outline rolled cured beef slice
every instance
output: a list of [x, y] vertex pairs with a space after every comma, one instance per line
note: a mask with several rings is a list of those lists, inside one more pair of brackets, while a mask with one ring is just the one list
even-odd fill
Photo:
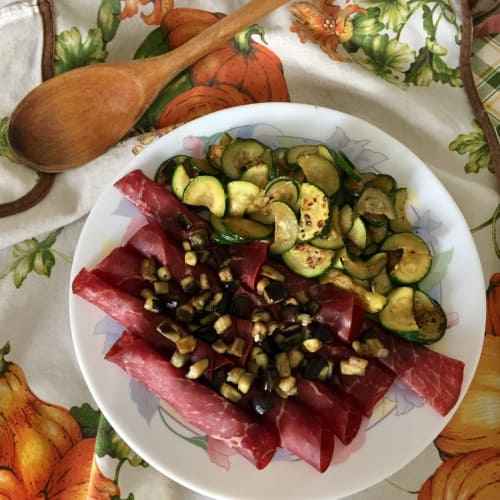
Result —
[[266, 412], [263, 416], [264, 421], [279, 434], [280, 446], [308, 463], [320, 472], [324, 472], [330, 465], [334, 450], [334, 434], [321, 415], [291, 399], [285, 399], [273, 394], [274, 407]]
[[363, 416], [362, 412], [358, 409], [350, 396], [334, 388], [330, 385], [319, 381], [299, 377], [297, 380], [297, 401], [298, 401], [324, 417], [326, 423], [332, 430], [335, 435], [346, 445], [350, 443], [357, 434], [360, 428]]
[[186, 232], [180, 223], [180, 218], [184, 219], [184, 224], [188, 222], [191, 229], [204, 228], [209, 230], [210, 226], [208, 222], [202, 218], [176, 198], [174, 194], [164, 187], [149, 178], [140, 170], [134, 170], [124, 176], [114, 184], [115, 188], [123, 194], [143, 214], [149, 219], [158, 222], [169, 234], [169, 235], [178, 241], [182, 241], [186, 236]]
[[441, 415], [446, 415], [455, 405], [460, 395], [463, 378], [464, 362], [447, 356], [432, 350], [422, 345], [406, 341], [386, 332], [377, 325], [373, 325], [368, 335], [378, 337], [388, 350], [388, 356], [380, 358], [380, 362], [388, 368], [403, 382]]
[[106, 354], [105, 358], [120, 367], [136, 380], [142, 383], [152, 392], [167, 403], [189, 423], [204, 433], [225, 443], [260, 469], [264, 468], [271, 460], [280, 442], [277, 433], [203, 384], [186, 378], [183, 370], [173, 366], [142, 339], [125, 332]]
[[171, 355], [175, 350], [175, 344], [158, 333], [155, 328], [163, 321], [169, 319], [168, 317], [150, 312], [145, 310], [142, 300], [110, 284], [99, 277], [92, 271], [82, 268], [72, 282], [72, 292], [96, 306], [134, 335], [142, 338], [166, 355]]

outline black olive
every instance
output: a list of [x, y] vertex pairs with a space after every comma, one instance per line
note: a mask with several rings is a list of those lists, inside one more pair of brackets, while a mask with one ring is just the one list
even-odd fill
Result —
[[327, 365], [327, 361], [319, 355], [315, 355], [308, 359], [306, 364], [303, 370], [303, 376], [308, 379], [313, 380], [317, 379], [322, 369]]
[[263, 415], [274, 407], [274, 401], [272, 397], [269, 393], [260, 393], [252, 398], [251, 403], [252, 401], [252, 406], [255, 412], [259, 415]]
[[302, 325], [300, 323], [292, 322], [290, 323], [283, 323], [279, 325], [279, 330], [282, 334], [287, 336], [290, 335], [294, 334], [298, 332], [302, 329]]

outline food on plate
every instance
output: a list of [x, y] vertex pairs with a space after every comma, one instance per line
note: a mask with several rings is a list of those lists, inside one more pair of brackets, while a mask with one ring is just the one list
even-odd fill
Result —
[[154, 181], [139, 170], [130, 171], [114, 185], [146, 217], [143, 225], [91, 269], [82, 268], [73, 281], [73, 292], [103, 310], [123, 326], [124, 333], [105, 356], [170, 404], [186, 421], [215, 439], [220, 439], [259, 468], [265, 467], [280, 446], [322, 472], [330, 466], [337, 437], [345, 445], [351, 442], [397, 377], [442, 415], [447, 414], [459, 398], [464, 364], [424, 346], [440, 339], [446, 330], [446, 317], [438, 302], [420, 290], [417, 283], [428, 273], [433, 257], [427, 244], [413, 232], [405, 212], [407, 194], [390, 175], [360, 174], [345, 156], [320, 145], [301, 145], [273, 150], [253, 139], [235, 139], [225, 133], [219, 142], [211, 145], [205, 158], [171, 157], [159, 167]]

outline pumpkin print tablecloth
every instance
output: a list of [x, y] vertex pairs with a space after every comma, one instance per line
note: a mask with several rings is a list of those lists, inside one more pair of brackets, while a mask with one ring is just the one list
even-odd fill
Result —
[[500, 163], [500, 13], [497, 0], [317, 0], [291, 2], [245, 30], [172, 80], [161, 92], [124, 141], [90, 164], [64, 174], [38, 174], [19, 163], [9, 148], [6, 136], [8, 118], [18, 101], [39, 82], [78, 66], [153, 56], [171, 50], [242, 4], [240, 0], [201, 1], [163, 0], [37, 0], [22, 1], [0, 0], [0, 376], [0, 499], [82, 499], [86, 498], [191, 499], [202, 497], [155, 471], [115, 432], [92, 399], [80, 373], [71, 341], [68, 313], [69, 274], [76, 243], [86, 216], [103, 188], [127, 162], [172, 127], [218, 109], [254, 102], [287, 101], [317, 104], [353, 114], [371, 122], [412, 149], [436, 174], [461, 208], [479, 251], [487, 290], [487, 319], [483, 351], [473, 383], [454, 417], [426, 451], [393, 476], [351, 498], [382, 499], [500, 498], [500, 285], [498, 236]]

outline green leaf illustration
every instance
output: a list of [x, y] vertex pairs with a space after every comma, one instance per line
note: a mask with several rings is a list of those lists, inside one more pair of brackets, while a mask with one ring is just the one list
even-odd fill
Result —
[[366, 37], [361, 48], [352, 55], [353, 60], [370, 71], [392, 83], [404, 88], [408, 87], [405, 81], [405, 74], [409, 69], [415, 58], [415, 52], [405, 43], [394, 38], [390, 39], [387, 34]]
[[94, 28], [89, 30], [86, 40], [82, 41], [82, 34], [78, 28], [73, 27], [56, 36], [55, 59], [55, 73], [59, 74], [72, 69], [95, 63], [104, 62], [108, 54], [105, 48], [105, 44], [102, 33], [101, 28]]
[[37, 274], [50, 277], [52, 269], [56, 263], [54, 254], [55, 250], [52, 247], [56, 241], [58, 236], [62, 230], [62, 227], [50, 233], [45, 239], [40, 242], [35, 238], [28, 239], [13, 246], [12, 254], [15, 259], [8, 268], [0, 274], [0, 279], [5, 278], [11, 271], [13, 275], [13, 281], [16, 288], [20, 288], [31, 271], [35, 271]]
[[88, 403], [84, 403], [81, 407], [73, 407], [69, 410], [71, 414], [79, 424], [82, 434], [82, 438], [89, 438], [96, 437], [101, 412], [91, 407]]
[[8, 144], [7, 137], [7, 131], [8, 117], [0, 118], [0, 156], [3, 156], [11, 161], [16, 163], [20, 163], [15, 157]]
[[390, 30], [397, 31], [400, 26], [406, 23], [408, 18], [410, 9], [407, 0], [365, 0], [365, 3], [373, 7], [379, 8], [380, 12], [380, 21]]
[[131, 449], [116, 432], [103, 415], [101, 413], [96, 436], [96, 452], [97, 456], [102, 457], [107, 455], [122, 461], [127, 461], [132, 467], [148, 467], [148, 463], [146, 462]]
[[449, 145], [449, 149], [456, 152], [461, 155], [469, 154], [469, 158], [465, 166], [466, 173], [478, 173], [483, 169], [487, 169], [493, 173], [493, 167], [490, 150], [483, 130], [480, 124], [477, 120], [472, 120], [472, 131], [465, 134], [461, 134], [453, 141]]
[[120, 20], [117, 17], [121, 10], [120, 0], [103, 0], [98, 10], [97, 17], [97, 26], [101, 31], [103, 40], [107, 45], [115, 36], [120, 24]]

